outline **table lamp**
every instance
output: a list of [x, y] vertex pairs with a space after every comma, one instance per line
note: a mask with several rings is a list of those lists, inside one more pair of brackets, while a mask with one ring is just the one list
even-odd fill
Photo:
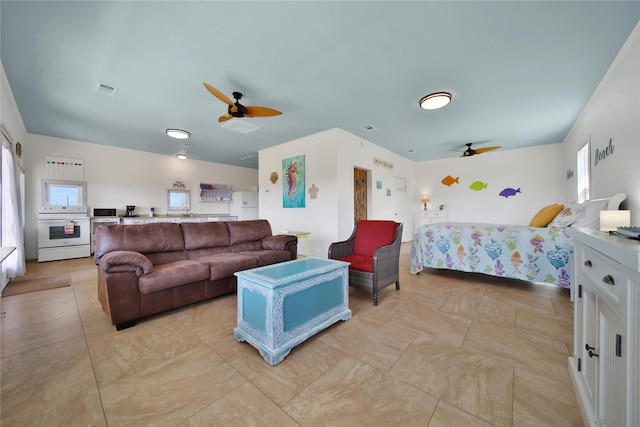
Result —
[[421, 200], [422, 200], [424, 207], [425, 212], [427, 209], [427, 203], [429, 200], [428, 196], [427, 195], [423, 195]]

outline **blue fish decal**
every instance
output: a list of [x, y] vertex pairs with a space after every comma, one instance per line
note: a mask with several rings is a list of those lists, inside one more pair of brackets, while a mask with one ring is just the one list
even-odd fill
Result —
[[517, 193], [521, 193], [520, 189], [519, 187], [516, 191], [512, 188], [504, 188], [499, 194], [499, 196], [503, 196], [503, 197], [507, 198], [511, 196], [515, 196]]

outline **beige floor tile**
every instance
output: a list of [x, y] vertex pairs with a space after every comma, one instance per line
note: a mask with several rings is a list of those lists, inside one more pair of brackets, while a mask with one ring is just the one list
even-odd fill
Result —
[[480, 322], [474, 322], [471, 326], [463, 344], [461, 348], [484, 354], [504, 361], [504, 363], [527, 367], [551, 378], [568, 378], [567, 371], [567, 359], [569, 355], [567, 346], [562, 342], [543, 337], [515, 329], [509, 329], [487, 324]]
[[418, 304], [407, 304], [402, 311], [397, 312], [388, 322], [432, 337], [436, 340], [455, 346], [459, 347], [462, 343], [469, 327], [472, 321], [466, 318], [438, 311], [426, 310]]
[[526, 308], [518, 308], [516, 316], [516, 328], [527, 332], [565, 342], [567, 345], [571, 346], [573, 339], [573, 318], [560, 317], [551, 315], [547, 315], [536, 311], [532, 311]]
[[514, 328], [516, 317], [516, 306], [502, 303], [498, 303], [490, 300], [485, 300], [464, 296], [457, 294], [452, 294], [447, 299], [444, 304], [440, 307], [440, 311], [452, 314], [470, 319], [494, 324], [508, 328]]
[[35, 349], [83, 335], [83, 331], [77, 309], [75, 309], [73, 313], [65, 317], [58, 318], [45, 322], [12, 329], [2, 332], [1, 341], [1, 357], [4, 358], [23, 352]]
[[390, 375], [416, 387], [460, 409], [497, 426], [511, 426], [513, 385], [513, 368], [496, 359], [487, 356], [483, 354], [446, 345], [420, 335], [406, 351], [390, 371]]
[[574, 427], [583, 426], [581, 415], [573, 389], [564, 382], [560, 382], [548, 377], [521, 367], [515, 367], [514, 418], [513, 427], [520, 427], [525, 426], [538, 427], [546, 426], [553, 427]]
[[209, 348], [203, 344], [168, 360], [152, 365], [146, 369], [103, 387], [100, 391], [107, 422], [110, 427], [123, 426], [174, 426], [189, 418], [246, 382], [244, 378]]
[[286, 356], [282, 362], [275, 366], [269, 365], [262, 357], [256, 349], [246, 342], [231, 345], [230, 349], [235, 350], [233, 355], [228, 350], [224, 356], [225, 360], [250, 381], [269, 398], [277, 404], [281, 406], [297, 395], [342, 358], [344, 353], [324, 343], [315, 336], [293, 348], [290, 354]]
[[388, 371], [410, 344], [416, 336], [415, 332], [392, 323], [364, 318], [353, 318], [348, 321], [330, 328], [319, 334], [319, 340], [384, 372]]
[[347, 356], [329, 370], [283, 407], [288, 414], [302, 425], [310, 427], [317, 426], [425, 426], [431, 417], [438, 400], [431, 395], [387, 375], [356, 359]]
[[202, 342], [197, 336], [175, 319], [167, 319], [163, 322], [150, 322], [120, 331], [116, 331], [114, 327], [107, 322], [96, 321], [84, 325], [98, 385], [102, 387], [124, 378], [129, 377], [147, 368], [169, 360], [200, 346]]
[[433, 415], [427, 427], [494, 427], [495, 425], [487, 422], [460, 409], [441, 400], [440, 400]]
[[82, 427], [107, 426], [103, 412], [99, 394], [91, 368], [86, 368], [78, 371], [71, 372], [63, 376], [57, 376], [55, 382], [47, 382], [27, 389], [2, 399], [2, 411], [0, 424], [4, 427], [38, 426], [57, 427]]
[[198, 426], [217, 427], [239, 426], [250, 427], [276, 426], [281, 427], [293, 427], [301, 426], [248, 381], [225, 396], [178, 425], [177, 427], [194, 427]]
[[32, 325], [36, 325], [65, 317], [77, 310], [77, 305], [75, 300], [71, 299], [66, 301], [56, 302], [44, 305], [40, 305], [28, 310], [18, 310], [8, 309], [2, 319], [1, 327], [2, 331], [7, 331], [13, 329], [27, 327]]
[[52, 344], [33, 350], [24, 352], [2, 359], [1, 364], [2, 388], [1, 395], [2, 401], [10, 396], [38, 386], [63, 381], [65, 376], [77, 371], [92, 369], [85, 338], [81, 336], [64, 341]]

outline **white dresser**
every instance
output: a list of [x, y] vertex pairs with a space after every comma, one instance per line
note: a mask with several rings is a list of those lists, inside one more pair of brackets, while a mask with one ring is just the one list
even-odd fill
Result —
[[427, 225], [437, 223], [448, 222], [448, 212], [445, 210], [421, 210], [418, 214], [417, 228]]
[[575, 247], [574, 259], [575, 263], [574, 346], [572, 355], [569, 359], [569, 370], [586, 425], [593, 426], [640, 426], [640, 319], [638, 311], [640, 304], [640, 241], [611, 236], [607, 233], [594, 230], [567, 228], [568, 232], [573, 239]]

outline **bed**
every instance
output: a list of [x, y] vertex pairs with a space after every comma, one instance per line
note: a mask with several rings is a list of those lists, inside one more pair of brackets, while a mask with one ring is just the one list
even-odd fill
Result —
[[[411, 250], [410, 273], [416, 274], [426, 268], [444, 269], [486, 274], [499, 277], [511, 278], [534, 282], [541, 282], [572, 289], [572, 274], [573, 245], [565, 229], [570, 226], [574, 227], [599, 228], [600, 210], [618, 210], [626, 195], [621, 193], [608, 198], [591, 200], [580, 204], [572, 204], [568, 206], [554, 205], [547, 206], [536, 214], [529, 225], [502, 225], [498, 224], [447, 222], [422, 226], [414, 237]], [[546, 226], [536, 226], [544, 222]], [[535, 219], [541, 215], [547, 217]]]

